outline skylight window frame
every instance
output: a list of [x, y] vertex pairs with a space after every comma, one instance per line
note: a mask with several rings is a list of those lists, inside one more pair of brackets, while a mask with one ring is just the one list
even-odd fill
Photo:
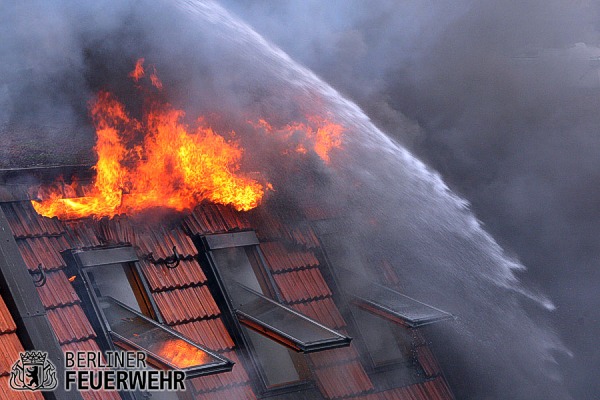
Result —
[[[265, 334], [261, 329], [257, 329], [256, 323], [262, 328], [267, 329], [273, 334], [281, 335], [280, 339], [267, 334], [268, 337], [281, 343], [298, 352], [307, 353], [348, 346], [352, 339], [331, 329], [283, 304], [283, 298], [271, 274], [266, 266], [266, 262], [258, 246], [259, 242], [253, 230], [233, 233], [206, 235], [199, 235], [193, 239], [202, 243], [201, 248], [208, 257], [214, 274], [222, 284], [222, 289], [234, 311], [244, 325], [264, 335]], [[314, 343], [304, 342], [300, 339], [275, 327], [271, 324], [263, 321], [239, 309], [233, 305], [232, 296], [219, 271], [219, 267], [213, 251], [234, 247], [241, 247], [255, 255], [258, 266], [253, 266], [253, 270], [257, 267], [259, 271], [254, 270], [260, 283], [261, 277], [267, 286], [266, 290], [272, 299], [249, 288], [242, 284], [234, 283], [234, 285], [239, 286], [251, 293], [294, 316], [308, 322], [322, 330], [338, 337], [334, 340], [330, 339], [318, 341]]]
[[[420, 364], [413, 355], [407, 359], [403, 357], [381, 362], [375, 359], [368, 344], [368, 340], [357, 319], [361, 319], [357, 312], [368, 313], [379, 320], [382, 328], [388, 325], [395, 339], [395, 343], [401, 352], [408, 347], [414, 349], [416, 345], [413, 331], [429, 324], [407, 323], [400, 318], [394, 319], [384, 317], [383, 312], [379, 314], [363, 306], [360, 297], [343, 286], [339, 276], [340, 269], [349, 271], [345, 268], [339, 268], [331, 257], [331, 247], [326, 239], [337, 236], [346, 237], [352, 237], [352, 227], [345, 218], [332, 218], [313, 221], [310, 224], [317, 236], [319, 247], [316, 255], [322, 265], [324, 277], [332, 290], [333, 297], [340, 304], [345, 305], [339, 309], [347, 323], [350, 333], [355, 335], [356, 345], [359, 349], [359, 353], [373, 382], [377, 387], [386, 388], [390, 376], [396, 376], [406, 368], [413, 369], [415, 374], [412, 378], [408, 376], [404, 384], [408, 385], [423, 382], [424, 372]], [[403, 343], [401, 336], [394, 332], [394, 326], [411, 334], [413, 338], [410, 343]], [[360, 262], [365, 266], [370, 264], [360, 256]], [[448, 320], [456, 318], [448, 312]], [[364, 277], [360, 279], [372, 282], [372, 279]], [[418, 302], [432, 308], [436, 308], [423, 303]], [[373, 282], [380, 286], [387, 287], [378, 283]]]
[[[263, 278], [267, 286], [267, 291], [271, 298], [247, 288], [256, 295], [303, 318], [310, 320], [311, 322], [339, 335], [340, 334], [307, 317], [283, 304], [283, 298], [267, 265], [266, 261], [259, 246], [259, 242], [254, 230], [246, 230], [232, 233], [203, 235], [199, 234], [192, 237], [199, 252], [199, 256], [202, 265], [206, 265], [205, 272], [208, 278], [209, 286], [220, 309], [229, 311], [223, 313], [223, 319], [230, 328], [230, 333], [236, 342], [249, 353], [248, 359], [259, 379], [260, 383], [259, 391], [262, 395], [275, 396], [283, 394], [300, 393], [309, 395], [314, 392], [317, 397], [319, 392], [310, 378], [309, 367], [304, 373], [306, 377], [301, 376], [299, 381], [274, 386], [270, 385], [260, 362], [253, 354], [257, 354], [253, 344], [249, 337], [244, 333], [244, 329], [248, 329], [301, 354], [307, 352], [325, 350], [331, 348], [318, 343], [319, 348], [306, 349], [294, 348], [290, 343], [265, 334], [246, 322], [259, 322], [250, 315], [240, 311], [234, 307], [231, 296], [219, 270], [213, 251], [233, 247], [243, 247], [253, 255], [258, 266], [257, 279]], [[288, 335], [281, 331], [277, 331], [280, 336], [290, 339]], [[347, 339], [343, 346], [349, 345], [351, 338], [341, 335]]]
[[[82, 301], [82, 305], [96, 333], [101, 349], [106, 350], [126, 350], [114, 344], [113, 335], [116, 335], [128, 342], [129, 340], [114, 332], [101, 308], [101, 300], [95, 292], [93, 279], [89, 272], [99, 268], [114, 265], [120, 265], [125, 269], [125, 273], [131, 273], [136, 286], [131, 288], [138, 302], [141, 298], [144, 304], [140, 306], [142, 313], [113, 298], [122, 307], [135, 314], [149, 323], [177, 338], [200, 349], [213, 358], [223, 363], [216, 365], [200, 365], [196, 367], [189, 367], [181, 370], [186, 371], [186, 379], [218, 373], [231, 371], [234, 363], [230, 360], [203, 346], [192, 341], [166, 325], [157, 305], [150, 293], [150, 287], [141, 269], [137, 255], [131, 245], [120, 245], [107, 247], [87, 249], [68, 249], [61, 253], [67, 264], [66, 273], [73, 278], [73, 285]], [[143, 350], [148, 356], [150, 366], [161, 368], [178, 368], [161, 357], [142, 348], [138, 345], [132, 344], [130, 350]]]
[[[223, 364], [219, 366], [208, 364], [195, 367], [179, 368], [168, 360], [152, 352], [133, 342], [129, 339], [116, 332], [111, 327], [104, 312], [102, 310], [100, 315], [108, 331], [110, 337], [114, 336], [119, 340], [124, 341], [129, 347], [127, 350], [146, 352], [148, 363], [156, 368], [164, 369], [165, 366], [172, 369], [180, 369], [186, 373], [186, 379], [217, 373], [231, 371], [234, 363], [199, 344], [195, 343], [178, 332], [161, 323], [151, 319], [114, 298], [110, 298], [121, 307], [137, 316], [142, 318], [147, 322], [183, 341], [193, 346], [198, 348], [217, 360], [221, 361]], [[114, 340], [111, 339], [115, 347], [126, 350], [114, 344]]]

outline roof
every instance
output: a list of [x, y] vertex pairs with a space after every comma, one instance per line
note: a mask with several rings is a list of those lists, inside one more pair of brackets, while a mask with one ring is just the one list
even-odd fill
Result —
[[[256, 397], [249, 372], [242, 361], [244, 356], [226, 329], [222, 313], [208, 289], [207, 277], [197, 259], [198, 252], [191, 239], [191, 235], [231, 232], [254, 228], [260, 241], [260, 248], [283, 298], [289, 306], [330, 328], [346, 333], [348, 326], [338, 307], [325, 277], [326, 273], [319, 261], [319, 240], [308, 223], [289, 225], [281, 218], [261, 212], [239, 213], [228, 207], [203, 202], [176, 225], [155, 226], [123, 216], [96, 221], [91, 219], [65, 222], [39, 216], [28, 201], [2, 203], [1, 207], [6, 215], [27, 268], [34, 271], [40, 263], [47, 274], [47, 284], [37, 289], [62, 350], [99, 350], [95, 333], [83, 310], [79, 299], [64, 270], [66, 266], [60, 254], [61, 250], [130, 243], [134, 246], [153, 298], [165, 322], [173, 328], [193, 340], [221, 354], [236, 363], [232, 371], [193, 379], [188, 384], [188, 392], [198, 399], [251, 399]], [[416, 357], [426, 374], [424, 384], [379, 391], [362, 364], [358, 348], [353, 344], [348, 347], [314, 353], [308, 356], [315, 385], [325, 398], [334, 399], [349, 397], [371, 399], [449, 399], [453, 398], [427, 345], [423, 340], [416, 350]], [[15, 334], [15, 328], [3, 302], [0, 306], [0, 346], [7, 348], [0, 352], [0, 379], [5, 379], [6, 369], [22, 348]], [[172, 254], [173, 245], [183, 258], [179, 267], [174, 269], [144, 261], [150, 253], [157, 259], [164, 259]], [[118, 399], [115, 393], [83, 392], [84, 399]], [[382, 272], [389, 276], [393, 271], [388, 268]]]
[[[1, 388], [8, 388], [11, 368], [15, 361], [19, 359], [19, 353], [24, 351], [23, 347], [16, 333], [16, 326], [12, 317], [1, 295], [0, 297], [0, 382]], [[27, 391], [21, 392], [9, 393], [5, 390], [0, 390], [0, 399], [44, 399], [40, 392], [31, 392]]]

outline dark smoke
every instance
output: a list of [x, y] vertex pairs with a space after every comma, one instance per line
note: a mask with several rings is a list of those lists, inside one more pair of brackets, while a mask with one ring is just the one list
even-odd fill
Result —
[[[600, 126], [599, 3], [595, 1], [424, 1], [335, 2], [299, 1], [272, 2], [225, 0], [225, 4], [270, 39], [361, 105], [379, 126], [429, 161], [459, 193], [465, 196], [488, 229], [529, 268], [520, 278], [548, 292], [557, 307], [551, 320], [574, 357], [560, 357], [558, 367], [573, 399], [593, 399], [600, 391], [597, 373], [600, 369], [600, 353], [596, 340], [600, 331], [599, 260], [600, 146], [598, 131]], [[471, 376], [450, 373], [455, 384], [460, 381], [466, 396], [473, 381]], [[503, 386], [496, 378], [480, 385]], [[492, 398], [511, 398], [498, 393]], [[530, 398], [543, 398], [534, 391]]]
[[[362, 105], [377, 124], [433, 165], [466, 198], [491, 231], [530, 268], [526, 271], [481, 230], [465, 203], [449, 192], [435, 174], [384, 138], [360, 112], [315, 78], [236, 24], [210, 2], [180, 2], [178, 8], [169, 2], [102, 1], [76, 6], [66, 2], [1, 5], [0, 136], [18, 148], [2, 149], [3, 163], [27, 165], [40, 160], [17, 157], [19, 144], [28, 142], [36, 131], [34, 149], [47, 148], [49, 160], [90, 161], [93, 141], [86, 105], [99, 89], [111, 89], [135, 114], [142, 107], [126, 77], [139, 56], [156, 66], [165, 88], [164, 99], [186, 110], [189, 120], [202, 113], [221, 133], [235, 129], [247, 151], [244, 168], [261, 172], [278, 190], [269, 196], [268, 207], [298, 208], [311, 201], [342, 206], [352, 215], [362, 254], [368, 258], [387, 257], [397, 265], [408, 293], [458, 315], [458, 321], [441, 325], [432, 331], [450, 383], [460, 399], [542, 399], [589, 398], [600, 389], [592, 378], [599, 365], [592, 334], [598, 330], [595, 270], [597, 225], [593, 179], [597, 177], [594, 102], [598, 95], [590, 58], [600, 54], [595, 47], [594, 7], [581, 2], [576, 6], [566, 2], [377, 2], [240, 2], [229, 0], [224, 3], [292, 55]], [[333, 157], [330, 169], [315, 156], [280, 158], [284, 144], [249, 127], [246, 120], [264, 117], [283, 123], [330, 111], [347, 129], [346, 151]], [[558, 309], [551, 314], [537, 304], [516, 277], [550, 294]], [[569, 358], [547, 323], [550, 319], [576, 357]], [[75, 151], [60, 151], [71, 142]]]

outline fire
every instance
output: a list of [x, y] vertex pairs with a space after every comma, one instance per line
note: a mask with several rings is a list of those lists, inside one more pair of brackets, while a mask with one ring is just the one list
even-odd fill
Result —
[[206, 364], [209, 360], [209, 356], [203, 351], [193, 346], [182, 340], [169, 340], [161, 344], [159, 348], [153, 349], [156, 354], [162, 357], [173, 365], [178, 368], [186, 368]]
[[319, 116], [306, 116], [308, 123], [296, 122], [288, 124], [281, 128], [275, 128], [268, 122], [264, 119], [260, 119], [255, 123], [250, 123], [257, 128], [260, 128], [270, 133], [275, 133], [285, 140], [289, 140], [295, 132], [299, 132], [303, 133], [303, 140], [293, 149], [296, 153], [303, 154], [307, 154], [310, 147], [327, 165], [331, 162], [330, 154], [333, 149], [340, 149], [342, 146], [342, 140], [344, 129], [341, 125]]
[[[97, 218], [125, 213], [132, 214], [154, 207], [166, 207], [177, 210], [191, 209], [200, 201], [205, 199], [218, 203], [231, 205], [241, 211], [251, 210], [260, 203], [265, 190], [263, 185], [239, 172], [243, 150], [236, 142], [228, 141], [199, 119], [194, 130], [183, 122], [184, 112], [157, 101], [152, 101], [147, 113], [139, 120], [130, 116], [122, 103], [109, 92], [101, 91], [91, 105], [90, 112], [96, 129], [97, 141], [94, 149], [97, 155], [96, 178], [92, 185], [81, 187], [84, 197], [75, 197], [78, 187], [76, 182], [70, 185], [60, 184], [41, 188], [37, 195], [42, 200], [32, 202], [36, 211], [43, 216], [73, 219], [92, 215]], [[139, 59], [130, 75], [136, 82], [144, 76], [143, 59]], [[158, 89], [163, 87], [154, 70], [150, 78], [153, 85]]]
[[137, 82], [145, 75], [145, 71], [143, 66], [144, 60], [145, 62], [144, 58], [141, 58], [137, 60], [134, 70], [128, 75], [136, 82]]

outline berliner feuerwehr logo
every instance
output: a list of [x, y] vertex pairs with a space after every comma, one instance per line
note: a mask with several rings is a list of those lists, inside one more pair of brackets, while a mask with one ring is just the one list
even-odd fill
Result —
[[10, 387], [15, 390], [46, 391], [55, 389], [58, 384], [55, 365], [51, 361], [47, 359], [47, 352], [39, 351], [27, 351], [20, 353], [20, 359], [15, 362], [12, 367], [10, 381]]

